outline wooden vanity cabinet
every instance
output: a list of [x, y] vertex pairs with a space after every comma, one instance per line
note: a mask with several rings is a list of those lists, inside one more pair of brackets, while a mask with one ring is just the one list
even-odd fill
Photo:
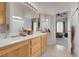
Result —
[[46, 51], [48, 40], [48, 35], [47, 34], [42, 36], [41, 35], [42, 46], [41, 45], [42, 49], [42, 54], [45, 50]]
[[0, 52], [2, 55], [0, 55], [0, 56], [7, 57], [25, 57], [30, 56], [30, 41], [28, 40], [26, 41], [25, 41], [18, 43], [5, 47], [2, 51], [3, 52]]
[[17, 43], [11, 45], [1, 48], [0, 49], [0, 56], [5, 57], [30, 57], [28, 56], [33, 57], [38, 57], [42, 55], [44, 51], [46, 51], [47, 46], [48, 36], [46, 33], [45, 35], [41, 35], [27, 40]]
[[31, 49], [30, 53], [31, 51], [31, 56], [33, 57], [37, 57], [42, 55], [44, 51], [46, 51], [48, 39], [48, 35], [46, 34], [44, 35], [42, 35], [35, 38], [31, 39]]
[[31, 45], [31, 52], [30, 50], [31, 54], [32, 57], [37, 57], [41, 55], [41, 37], [40, 36], [38, 37], [32, 38], [30, 42], [31, 43], [30, 47]]

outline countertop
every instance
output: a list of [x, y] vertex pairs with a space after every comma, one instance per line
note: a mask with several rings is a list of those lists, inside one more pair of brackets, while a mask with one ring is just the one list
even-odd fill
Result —
[[35, 34], [24, 36], [26, 37], [18, 37], [12, 38], [0, 39], [0, 48], [3, 47], [16, 43], [26, 40], [36, 37], [41, 35], [48, 34], [46, 33], [35, 33]]

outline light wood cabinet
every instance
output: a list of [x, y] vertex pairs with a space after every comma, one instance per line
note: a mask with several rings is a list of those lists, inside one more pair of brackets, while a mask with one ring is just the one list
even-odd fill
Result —
[[6, 24], [6, 3], [4, 2], [0, 2], [0, 24]]
[[28, 39], [27, 41], [18, 43], [16, 44], [11, 45], [6, 47], [6, 49], [3, 49], [2, 53], [0, 52], [2, 55], [0, 55], [0, 56], [4, 56], [7, 57], [5, 56], [10, 57], [19, 57], [17, 56], [22, 57], [23, 57], [27, 56], [25, 57], [30, 56], [30, 41]]
[[36, 57], [41, 55], [41, 38], [40, 37], [36, 37], [36, 38], [31, 39], [31, 55], [32, 57]]
[[46, 50], [47, 46], [48, 39], [48, 35], [44, 35], [41, 37], [42, 41], [42, 53]]
[[46, 49], [47, 47], [48, 35], [46, 34], [44, 35], [43, 35], [29, 39], [30, 40], [25, 40], [25, 41], [13, 44], [2, 48], [0, 48], [0, 56], [5, 57], [27, 57], [31, 56], [32, 57], [36, 57], [41, 56]]
[[44, 34], [46, 35], [42, 35], [38, 37], [31, 39], [31, 56], [34, 57], [41, 56], [44, 51], [46, 51], [48, 39], [48, 34]]
[[30, 50], [28, 45], [25, 45], [23, 46], [13, 50], [10, 52], [4, 55], [4, 56], [13, 57], [26, 57], [30, 56]]

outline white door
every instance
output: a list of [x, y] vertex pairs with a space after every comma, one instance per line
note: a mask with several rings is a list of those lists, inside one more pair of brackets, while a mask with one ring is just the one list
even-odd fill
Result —
[[68, 23], [68, 49], [71, 54], [71, 45], [72, 47], [71, 42], [71, 25], [69, 20]]
[[69, 12], [68, 14], [68, 49], [70, 54], [71, 52], [71, 24], [72, 18]]

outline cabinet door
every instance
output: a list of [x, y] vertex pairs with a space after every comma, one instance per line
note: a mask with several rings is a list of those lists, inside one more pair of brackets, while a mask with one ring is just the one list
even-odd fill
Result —
[[47, 43], [48, 39], [47, 35], [43, 35], [42, 38], [42, 52], [44, 52], [45, 51], [47, 47]]
[[0, 2], [0, 11], [5, 11], [6, 9], [6, 3], [4, 2]]
[[40, 37], [36, 37], [36, 38], [31, 39], [31, 45], [33, 45], [40, 44], [41, 40]]
[[25, 45], [19, 48], [15, 51], [14, 52], [14, 56], [23, 57], [29, 57], [30, 55], [30, 49], [29, 45]]
[[40, 37], [36, 37], [36, 38], [31, 39], [31, 56], [33, 57], [37, 57], [41, 55], [41, 41]]
[[8, 51], [8, 52], [1, 56], [4, 57], [29, 57], [30, 55], [30, 41], [24, 41], [26, 42], [22, 42], [13, 46], [12, 48], [11, 46], [4, 52]]
[[31, 56], [36, 57], [41, 55], [41, 44], [37, 43], [39, 44], [33, 45], [33, 47], [31, 47]]
[[5, 24], [6, 22], [6, 13], [5, 12], [1, 12], [0, 10], [0, 24]]
[[42, 52], [46, 51], [45, 50], [45, 38], [42, 38]]

